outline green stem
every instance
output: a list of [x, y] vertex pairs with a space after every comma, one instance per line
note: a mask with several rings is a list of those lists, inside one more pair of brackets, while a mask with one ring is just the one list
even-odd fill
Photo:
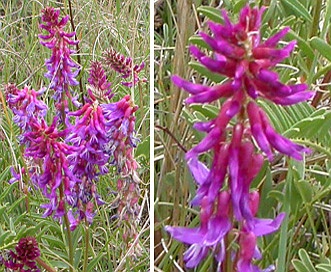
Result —
[[[226, 248], [226, 256], [225, 260], [226, 264], [225, 265], [225, 272], [229, 272], [233, 271], [232, 268], [233, 266], [231, 256], [231, 252], [230, 248]], [[231, 243], [229, 235], [230, 235], [229, 232], [226, 236], [226, 246], [228, 247], [230, 244]]]
[[[68, 242], [69, 254], [69, 270], [70, 272], [74, 272], [74, 258], [73, 243], [71, 233], [69, 220], [68, 218], [66, 206], [64, 208], [65, 212], [64, 217], [64, 228], [66, 229]], [[60, 192], [60, 198], [61, 200], [64, 196], [63, 189], [63, 184], [61, 184], [59, 188]]]
[[313, 21], [311, 30], [310, 37], [316, 36], [319, 28], [320, 14], [321, 16], [322, 1], [316, 1], [315, 4], [314, 10]]
[[293, 176], [292, 171], [292, 164], [288, 161], [289, 169], [288, 167], [288, 172], [284, 189], [284, 194], [285, 196], [283, 204], [282, 211], [286, 213], [286, 215], [282, 223], [280, 231], [280, 235], [278, 253], [278, 257], [277, 268], [276, 272], [280, 272], [287, 271], [286, 262], [287, 264], [287, 259], [286, 257], [288, 252], [287, 242], [288, 244], [288, 235], [289, 219], [289, 215], [291, 211], [290, 203], [291, 199], [292, 183]]
[[[70, 21], [72, 29], [75, 33], [75, 40], [78, 40], [77, 34], [76, 34], [74, 22], [73, 18], [73, 14], [72, 9], [71, 2], [72, 1], [68, 0], [69, 10], [70, 17]], [[85, 104], [84, 96], [84, 92], [82, 80], [82, 77], [79, 77], [79, 85], [81, 93], [81, 99], [83, 104]], [[80, 66], [82, 66], [81, 64], [80, 51], [79, 53], [80, 49], [78, 43], [76, 45], [77, 61]]]
[[83, 272], [87, 272], [88, 261], [88, 257], [89, 241], [89, 228], [87, 220], [85, 220], [85, 244], [84, 259], [83, 268]]
[[56, 270], [50, 266], [39, 257], [37, 259], [36, 257], [36, 262], [46, 270], [46, 271], [50, 272], [54, 272], [58, 271]]
[[74, 272], [74, 262], [73, 245], [71, 233], [70, 226], [67, 214], [67, 212], [65, 212], [64, 218], [64, 222], [67, 234], [68, 241], [69, 253], [69, 270], [70, 272]]

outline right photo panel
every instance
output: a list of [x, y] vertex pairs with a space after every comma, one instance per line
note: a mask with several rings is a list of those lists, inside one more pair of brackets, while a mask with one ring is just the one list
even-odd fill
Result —
[[154, 93], [155, 129], [154, 144], [154, 271], [281, 272], [316, 272], [331, 271], [331, 199], [330, 195], [331, 175], [331, 139], [330, 135], [331, 119], [330, 103], [331, 57], [330, 33], [331, 1], [295, 0], [228, 0], [220, 1], [206, 0], [155, 0], [154, 5], [154, 68], [155, 72]]

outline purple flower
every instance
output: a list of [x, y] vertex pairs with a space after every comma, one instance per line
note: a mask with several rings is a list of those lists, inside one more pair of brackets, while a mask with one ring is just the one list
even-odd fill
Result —
[[66, 16], [61, 19], [59, 18], [60, 10], [56, 10], [51, 7], [46, 7], [42, 12], [42, 23], [40, 24], [40, 28], [45, 30], [49, 33], [45, 35], [39, 35], [40, 43], [46, 47], [52, 50], [52, 55], [45, 63], [48, 71], [45, 75], [45, 77], [51, 80], [50, 88], [55, 90], [54, 98], [59, 104], [61, 100], [64, 100], [64, 93], [70, 101], [74, 99], [72, 96], [69, 88], [78, 84], [76, 77], [80, 71], [79, 65], [74, 62], [71, 58], [71, 56], [75, 51], [69, 48], [70, 46], [78, 44], [78, 42], [71, 39], [75, 36], [75, 32], [68, 33], [63, 30], [69, 19], [69, 16]]
[[134, 65], [133, 62], [132, 58], [126, 57], [123, 55], [117, 52], [112, 48], [108, 49], [104, 54], [106, 64], [110, 66], [112, 69], [121, 74], [123, 79], [131, 78], [131, 74], [133, 76], [132, 80], [127, 82], [122, 82], [122, 84], [128, 87], [132, 87], [133, 86], [139, 82], [144, 82], [148, 81], [144, 78], [140, 79], [138, 75], [141, 70], [143, 70], [145, 65], [143, 61], [140, 65]]
[[108, 172], [107, 166], [105, 166], [108, 161], [109, 156], [104, 152], [105, 146], [108, 142], [106, 126], [106, 121], [102, 109], [98, 104], [97, 100], [93, 104], [87, 103], [80, 109], [75, 112], [68, 113], [69, 116], [76, 116], [75, 124], [68, 128], [68, 134], [66, 138], [66, 142], [69, 142], [78, 149], [76, 152], [70, 154], [71, 169], [76, 176], [80, 178], [86, 176], [89, 180], [93, 180], [100, 174], [104, 174]]
[[41, 270], [37, 266], [35, 261], [40, 255], [40, 251], [36, 239], [33, 237], [28, 237], [24, 238], [21, 238], [15, 248], [16, 252], [12, 251], [9, 252], [9, 260], [5, 261], [4, 262], [5, 267], [15, 270], [20, 271], [38, 272]]
[[40, 118], [45, 116], [47, 112], [48, 108], [44, 102], [37, 98], [45, 92], [44, 88], [38, 91], [31, 89], [26, 85], [21, 91], [13, 84], [8, 84], [5, 89], [6, 97], [7, 102], [14, 115], [13, 121], [24, 131], [30, 131], [30, 123], [36, 121]]
[[[10, 170], [12, 177], [9, 181], [10, 185], [11, 184], [17, 181], [21, 181], [22, 178], [20, 172], [18, 171], [16, 172], [14, 168], [15, 167], [10, 167]], [[21, 170], [21, 173], [23, 174], [25, 173], [25, 169], [24, 166]]]
[[217, 198], [218, 202], [216, 211], [213, 210], [213, 202], [212, 204], [206, 196], [201, 202], [201, 209], [200, 216], [201, 224], [198, 228], [175, 227], [166, 226], [165, 230], [170, 233], [173, 238], [191, 246], [189, 248], [184, 254], [184, 258], [186, 262], [186, 267], [191, 268], [197, 266], [201, 260], [205, 258], [209, 250], [214, 251], [215, 252], [215, 256], [219, 262], [223, 261], [225, 255], [224, 242], [224, 237], [231, 230], [232, 225], [229, 219], [229, 204], [230, 196], [228, 192], [222, 191], [224, 192], [219, 193]]
[[124, 98], [117, 102], [109, 104], [104, 104], [100, 105], [103, 111], [103, 114], [106, 121], [105, 125], [107, 130], [107, 135], [109, 139], [109, 142], [106, 148], [106, 150], [110, 155], [113, 159], [111, 163], [117, 166], [118, 172], [120, 172], [125, 176], [133, 171], [137, 169], [137, 164], [133, 156], [133, 149], [136, 145], [137, 140], [134, 136], [135, 119], [134, 112], [139, 108], [133, 104], [129, 95], [126, 95]]

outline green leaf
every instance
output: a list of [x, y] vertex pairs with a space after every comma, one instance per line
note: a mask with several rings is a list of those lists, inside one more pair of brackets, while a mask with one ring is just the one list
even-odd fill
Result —
[[298, 190], [304, 202], [309, 203], [310, 203], [311, 199], [312, 199], [314, 190], [312, 186], [308, 181], [302, 180], [300, 181], [295, 182], [296, 187]]
[[88, 264], [87, 271], [93, 271], [93, 268], [97, 265], [99, 261], [105, 254], [104, 252], [99, 252], [99, 254], [95, 257], [94, 257], [92, 261]]
[[42, 237], [43, 241], [45, 239], [49, 244], [50, 245], [53, 247], [64, 248], [66, 247], [64, 243], [59, 239], [58, 238], [51, 235], [43, 235]]
[[11, 193], [14, 188], [18, 186], [18, 182], [15, 182], [13, 183], [8, 187], [4, 190], [0, 196], [0, 202], [2, 203], [5, 197]]
[[316, 37], [312, 37], [310, 41], [311, 46], [315, 49], [324, 57], [330, 61], [331, 61], [331, 46], [325, 42], [325, 41], [320, 38]]
[[52, 260], [48, 262], [50, 263], [52, 267], [61, 268], [69, 269], [69, 265], [66, 263], [62, 261], [55, 260]]
[[20, 225], [20, 229], [16, 236], [16, 237], [18, 240], [23, 237], [24, 237], [28, 236], [26, 234], [31, 232], [35, 230], [35, 227], [33, 226], [27, 227], [26, 225], [22, 225], [21, 227]]
[[4, 206], [0, 206], [0, 217], [1, 217], [3, 213], [7, 210], [7, 207], [8, 203], [5, 203]]
[[77, 249], [76, 250], [74, 260], [74, 266], [77, 267], [78, 267], [82, 257], [82, 250], [83, 249], [79, 248]]
[[197, 8], [197, 10], [200, 14], [201, 13], [211, 20], [217, 23], [223, 23], [223, 18], [222, 18], [220, 10], [216, 8], [208, 6], [201, 6]]
[[310, 259], [308, 254], [305, 250], [301, 248], [298, 253], [300, 258], [305, 265], [305, 267], [307, 267], [308, 268], [310, 272], [316, 272], [316, 270], [313, 265], [312, 261]]
[[242, 8], [246, 5], [247, 1], [248, 0], [240, 0], [234, 5], [233, 10], [233, 12], [236, 14], [240, 12]]
[[324, 24], [323, 22], [322, 32], [322, 34], [321, 32], [323, 38], [325, 38], [325, 35], [329, 27], [330, 20], [331, 16], [331, 1], [329, 0], [327, 0], [326, 7], [326, 13], [323, 18]]
[[219, 108], [215, 106], [205, 104], [207, 105], [192, 105], [191, 108], [195, 111], [197, 111], [201, 113], [202, 115], [208, 119], [213, 119], [217, 117], [219, 113]]
[[318, 272], [330, 272], [331, 270], [331, 265], [327, 264], [317, 264], [316, 267]]
[[11, 232], [8, 230], [4, 232], [0, 237], [0, 246], [3, 246], [4, 244], [4, 242], [8, 236], [9, 236]]
[[300, 50], [304, 53], [311, 59], [315, 58], [314, 57], [314, 52], [311, 47], [309, 43], [292, 30], [288, 32], [287, 37], [291, 39], [292, 41], [293, 39], [297, 40], [297, 43]]
[[268, 197], [268, 198], [270, 197], [271, 198], [275, 198], [278, 202], [282, 203], [284, 202], [284, 198], [285, 198], [283, 193], [279, 191], [273, 190], [269, 192]]
[[293, 258], [292, 263], [294, 267], [297, 272], [311, 272], [300, 260], [294, 259]]
[[202, 48], [204, 48], [210, 50], [211, 50], [211, 48], [203, 39], [200, 35], [195, 35], [189, 38], [189, 43], [196, 45]]
[[141, 155], [145, 156], [148, 160], [150, 156], [150, 136], [147, 137], [147, 138], [138, 144], [135, 154], [136, 156], [137, 157]]
[[310, 14], [306, 8], [302, 5], [300, 1], [296, 0], [281, 0], [282, 3], [285, 8], [288, 9], [292, 10], [292, 11], [297, 17], [301, 17], [305, 19], [306, 21], [311, 22], [312, 20], [312, 18]]
[[218, 83], [224, 80], [225, 77], [216, 73], [214, 73], [207, 69], [205, 66], [198, 62], [194, 61], [193, 61], [188, 64], [191, 66], [191, 67], [202, 75], [208, 78], [213, 81], [213, 82]]

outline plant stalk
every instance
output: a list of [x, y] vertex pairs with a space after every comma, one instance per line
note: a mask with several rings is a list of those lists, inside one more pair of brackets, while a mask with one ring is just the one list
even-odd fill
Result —
[[51, 272], [56, 272], [56, 270], [47, 264], [39, 257], [37, 259], [36, 257], [36, 262], [46, 270], [46, 271]]
[[[64, 227], [66, 230], [68, 240], [69, 256], [69, 270], [70, 272], [74, 272], [74, 260], [73, 243], [71, 233], [69, 220], [68, 218], [66, 206], [64, 208], [65, 212], [64, 217]], [[60, 196], [61, 200], [64, 196], [63, 191], [63, 184], [61, 184], [59, 188], [60, 188]]]
[[[70, 21], [72, 29], [75, 33], [75, 40], [78, 40], [77, 34], [76, 34], [74, 22], [73, 18], [73, 14], [72, 9], [71, 2], [72, 1], [68, 0], [69, 11], [70, 17]], [[80, 77], [79, 80], [79, 84], [81, 95], [81, 99], [83, 104], [85, 104], [84, 95], [84, 91], [82, 81], [82, 77]], [[80, 52], [79, 54], [80, 48], [78, 42], [76, 45], [77, 61], [80, 66], [82, 66], [81, 63]]]
[[84, 259], [83, 268], [83, 272], [87, 272], [88, 261], [88, 257], [89, 241], [89, 228], [87, 220], [85, 218], [85, 244]]

